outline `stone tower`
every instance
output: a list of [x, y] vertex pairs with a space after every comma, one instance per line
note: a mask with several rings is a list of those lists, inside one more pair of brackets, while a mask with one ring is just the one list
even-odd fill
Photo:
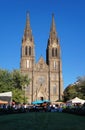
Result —
[[50, 35], [48, 40], [47, 49], [46, 62], [49, 68], [49, 83], [50, 95], [50, 99], [55, 100], [57, 98], [58, 100], [62, 99], [63, 87], [62, 72], [62, 66], [60, 54], [60, 46], [59, 41], [56, 30], [54, 18], [54, 13], [52, 16], [52, 22], [50, 31]]
[[62, 69], [62, 66], [60, 52], [60, 46], [56, 30], [54, 18], [54, 15], [52, 15], [52, 21], [49, 38], [48, 41], [46, 52], [46, 61], [44, 61], [43, 57], [40, 57], [39, 61], [36, 64], [35, 61], [35, 53], [34, 42], [31, 29], [30, 24], [29, 14], [27, 14], [26, 25], [23, 38], [22, 41], [21, 54], [21, 58], [20, 67], [21, 71], [23, 74], [27, 74], [29, 79], [31, 79], [30, 82], [29, 86], [27, 86], [25, 91], [28, 98], [28, 102], [30, 103], [35, 100], [43, 98], [42, 99], [53, 101], [54, 101], [62, 99], [63, 89]]
[[[34, 46], [34, 42], [32, 34], [32, 31], [30, 26], [30, 22], [29, 13], [27, 13], [26, 22], [26, 26], [24, 32], [24, 34], [22, 40], [21, 54], [21, 58], [20, 67], [21, 71], [23, 74], [27, 74], [29, 79], [33, 79], [33, 70], [35, 62], [35, 57]], [[32, 94], [33, 91], [33, 80], [31, 80], [32, 82], [30, 83], [31, 85], [30, 89], [28, 86], [26, 89], [26, 95], [29, 95], [29, 98], [31, 102], [33, 99], [33, 92]]]

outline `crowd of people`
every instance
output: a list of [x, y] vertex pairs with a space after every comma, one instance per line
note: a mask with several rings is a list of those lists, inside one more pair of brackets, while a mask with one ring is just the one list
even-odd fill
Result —
[[41, 104], [31, 104], [31, 105], [23, 103], [24, 104], [17, 104], [14, 102], [10, 103], [12, 104], [2, 104], [0, 105], [0, 109], [6, 110], [13, 109], [11, 110], [17, 111], [22, 110], [24, 113], [24, 111], [31, 112], [62, 112], [63, 108], [63, 106], [61, 103], [60, 105], [56, 104], [47, 103], [45, 102]]
[[24, 104], [19, 104], [18, 102], [18, 104], [13, 101], [11, 104], [0, 104], [0, 114], [5, 113], [16, 113], [20, 112], [18, 113], [27, 112], [63, 112], [65, 110], [69, 110], [64, 108], [73, 108], [71, 110], [74, 108], [78, 108], [82, 106], [79, 104], [75, 104], [70, 106], [67, 104], [66, 103], [56, 104], [46, 102], [39, 104], [31, 104], [31, 105], [23, 103]]

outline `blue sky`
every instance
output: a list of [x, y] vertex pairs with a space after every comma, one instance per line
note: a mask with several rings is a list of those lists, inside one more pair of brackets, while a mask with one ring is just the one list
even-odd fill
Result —
[[76, 81], [78, 76], [85, 76], [85, 0], [0, 0], [0, 68], [9, 70], [18, 69], [20, 68], [20, 63], [21, 47], [22, 37], [23, 35], [26, 22], [26, 12], [29, 11], [30, 13], [30, 21], [35, 43], [35, 48], [36, 60], [37, 62], [41, 55], [45, 58], [46, 58], [46, 52], [47, 42], [49, 35], [52, 17], [52, 13], [54, 13], [55, 17], [56, 29], [60, 40], [61, 50], [62, 65], [64, 84], [64, 88], [68, 85], [75, 82]]

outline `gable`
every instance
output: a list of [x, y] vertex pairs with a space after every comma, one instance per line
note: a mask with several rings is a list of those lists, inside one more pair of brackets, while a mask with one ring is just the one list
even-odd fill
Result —
[[39, 61], [36, 63], [35, 68], [38, 70], [43, 71], [47, 71], [48, 70], [48, 66], [44, 60], [43, 57], [40, 57]]

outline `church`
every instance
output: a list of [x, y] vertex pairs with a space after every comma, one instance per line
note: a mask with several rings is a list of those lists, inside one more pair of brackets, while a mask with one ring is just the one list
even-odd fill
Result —
[[28, 102], [31, 103], [36, 100], [41, 100], [39, 99], [45, 100], [49, 100], [52, 102], [58, 100], [62, 100], [63, 92], [63, 86], [62, 69], [62, 63], [61, 56], [60, 51], [61, 53], [60, 46], [60, 45], [56, 30], [54, 15], [52, 15], [52, 21], [49, 34], [49, 37], [47, 41], [46, 56], [46, 62], [42, 56], [41, 56], [38, 62], [36, 64], [35, 59], [35, 48], [34, 39], [32, 34], [32, 30], [30, 24], [30, 20], [29, 15], [27, 12], [26, 20], [26, 24], [23, 37], [22, 39], [21, 52], [20, 67], [21, 73], [25, 75], [26, 74], [30, 80], [30, 84], [25, 88], [25, 93], [28, 99]]

